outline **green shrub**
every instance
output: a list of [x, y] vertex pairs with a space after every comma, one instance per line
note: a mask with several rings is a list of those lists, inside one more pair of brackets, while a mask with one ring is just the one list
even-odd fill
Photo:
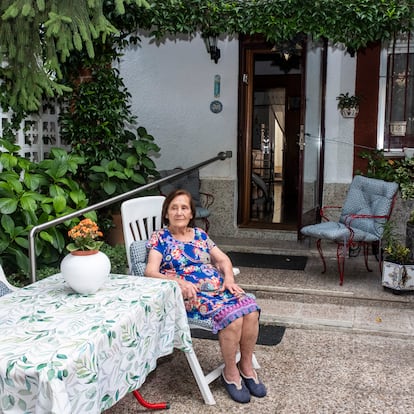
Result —
[[386, 158], [383, 150], [375, 150], [371, 151], [364, 151], [359, 154], [360, 157], [368, 160], [368, 166], [366, 175], [370, 177], [398, 183], [401, 193], [402, 198], [407, 200], [414, 199], [414, 158], [406, 159], [396, 159]]
[[128, 267], [126, 253], [124, 244], [119, 244], [115, 246], [112, 246], [104, 242], [100, 250], [107, 255], [110, 260], [111, 264], [111, 273], [116, 274], [128, 274]]
[[[2, 169], [0, 173], [0, 260], [7, 274], [20, 273], [27, 276], [29, 272], [28, 243], [29, 232], [34, 226], [41, 224], [83, 208], [88, 205], [88, 200], [77, 182], [73, 180], [72, 176], [83, 162], [82, 158], [72, 155], [61, 149], [52, 149], [50, 158], [38, 163], [33, 162], [18, 155], [20, 147], [4, 140], [0, 140], [4, 150], [0, 155], [0, 162]], [[68, 222], [43, 231], [36, 237], [35, 248], [38, 259], [38, 266], [52, 266], [59, 262], [66, 243], [66, 231], [72, 222]]]

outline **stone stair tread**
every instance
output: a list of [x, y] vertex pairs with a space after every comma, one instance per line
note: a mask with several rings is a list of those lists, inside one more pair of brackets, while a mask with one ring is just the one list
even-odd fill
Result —
[[245, 291], [254, 293], [262, 309], [261, 323], [276, 324], [294, 328], [328, 330], [335, 330], [412, 339], [414, 335], [414, 292], [407, 292], [408, 294], [396, 295], [384, 289], [381, 282], [380, 268], [375, 257], [370, 255], [369, 262], [372, 272], [367, 272], [362, 255], [346, 259], [344, 284], [340, 287], [336, 258], [336, 244], [327, 242], [323, 247], [327, 266], [327, 273], [321, 274], [322, 267], [320, 258], [314, 242], [299, 242], [290, 238], [286, 240], [269, 240], [265, 231], [263, 238], [240, 237], [236, 238], [213, 237], [218, 246], [225, 251], [231, 251], [291, 255], [307, 255], [308, 259], [305, 269], [301, 271], [289, 270], [240, 267], [241, 272], [237, 277], [237, 282]]
[[300, 302], [269, 299], [263, 299], [257, 298], [258, 303], [262, 309], [261, 320], [262, 323], [277, 324], [284, 326], [296, 328], [323, 329], [334, 329], [351, 331], [357, 333], [368, 333], [378, 335], [402, 337], [403, 338], [414, 338], [414, 309], [400, 309], [377, 306], [366, 306], [320, 303], [306, 303]]

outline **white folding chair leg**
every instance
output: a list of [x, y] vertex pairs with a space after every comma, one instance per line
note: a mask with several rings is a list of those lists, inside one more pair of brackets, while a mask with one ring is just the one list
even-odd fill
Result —
[[[224, 367], [224, 363], [218, 367], [205, 376], [205, 378], [208, 384], [212, 382], [220, 376]], [[260, 365], [259, 365], [257, 360], [255, 354], [253, 354], [252, 359], [252, 364], [254, 369], [260, 369]], [[240, 362], [240, 352], [238, 352], [236, 356], [236, 362]]]
[[[222, 364], [218, 367], [206, 375], [204, 375], [203, 371], [200, 365], [196, 355], [193, 349], [191, 352], [187, 352], [186, 355], [189, 364], [201, 393], [206, 404], [211, 405], [215, 405], [215, 400], [213, 396], [209, 387], [209, 384], [218, 378], [221, 374], [225, 364]], [[253, 369], [259, 369], [260, 366], [256, 358], [255, 354], [253, 354], [252, 359]], [[240, 352], [238, 352], [236, 356], [236, 361], [239, 362], [240, 360]]]
[[206, 405], [215, 405], [216, 403], [214, 398], [209, 387], [209, 383], [208, 383], [200, 365], [194, 350], [185, 353], [186, 357], [198, 386]]
[[255, 354], [253, 354], [252, 359], [252, 364], [254, 369], [259, 369], [261, 368], [260, 365], [257, 360]]

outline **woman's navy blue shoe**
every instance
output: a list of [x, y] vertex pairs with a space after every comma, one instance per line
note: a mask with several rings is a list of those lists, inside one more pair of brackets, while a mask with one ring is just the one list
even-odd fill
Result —
[[242, 378], [251, 395], [261, 398], [266, 396], [267, 392], [266, 388], [262, 382], [258, 379], [257, 373], [256, 372], [254, 377], [248, 377], [246, 376], [239, 370]]
[[227, 381], [224, 376], [224, 373], [222, 373], [222, 381], [224, 385], [225, 388], [232, 399], [237, 402], [242, 403], [246, 403], [250, 402], [250, 393], [243, 381], [244, 380], [240, 379], [240, 385], [235, 382]]

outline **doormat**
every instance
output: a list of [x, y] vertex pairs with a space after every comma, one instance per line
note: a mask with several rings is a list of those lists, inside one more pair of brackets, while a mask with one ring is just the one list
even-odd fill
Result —
[[[262, 345], [273, 346], [279, 344], [283, 338], [286, 329], [284, 326], [270, 325], [265, 325], [259, 324], [259, 333], [258, 337], [257, 344]], [[191, 329], [191, 336], [194, 338], [203, 339], [218, 340], [218, 335], [206, 330], [198, 329]]]
[[307, 257], [305, 256], [261, 254], [237, 252], [227, 252], [227, 254], [230, 258], [232, 260], [233, 266], [264, 268], [295, 270], [304, 270], [307, 262]]

